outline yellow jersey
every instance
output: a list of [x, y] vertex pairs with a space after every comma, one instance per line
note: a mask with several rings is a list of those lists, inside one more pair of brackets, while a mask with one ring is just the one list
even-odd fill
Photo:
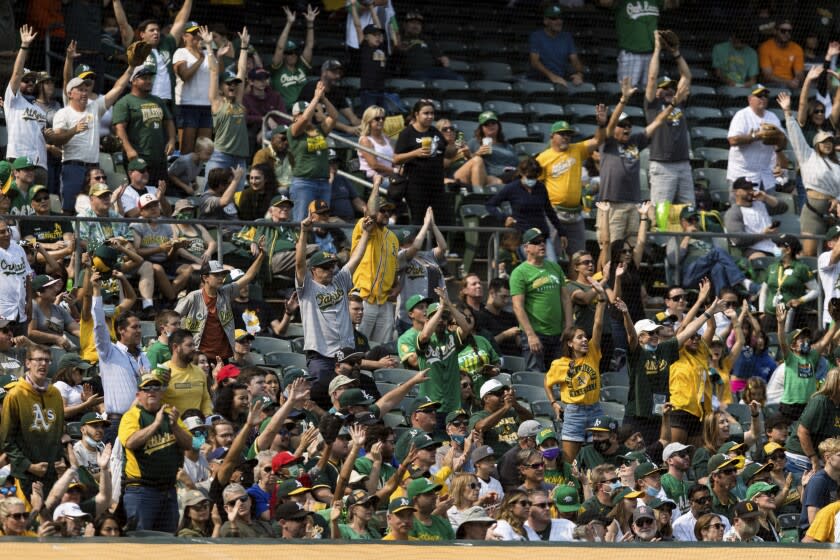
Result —
[[[353, 274], [353, 286], [358, 289], [362, 298], [372, 304], [384, 304], [388, 299], [396, 278], [397, 266], [397, 256], [399, 249], [399, 243], [396, 235], [386, 227], [379, 228], [377, 225], [369, 235], [367, 246], [360, 262]], [[364, 219], [360, 219], [354, 228], [352, 236], [352, 249], [354, 250], [362, 234], [362, 223]]]
[[539, 154], [536, 159], [543, 169], [540, 179], [546, 186], [550, 202], [554, 206], [561, 206], [565, 208], [577, 208], [581, 206], [582, 184], [581, 176], [583, 163], [590, 155], [585, 142], [570, 144], [568, 150], [561, 152], [557, 151], [550, 147]]
[[588, 354], [581, 359], [572, 359], [568, 357], [562, 357], [553, 361], [546, 377], [546, 386], [551, 388], [557, 384], [560, 389], [560, 399], [564, 404], [587, 405], [596, 404], [600, 399], [600, 375], [599, 366], [601, 358], [601, 350], [590, 342]]
[[712, 386], [708, 366], [710, 354], [708, 347], [701, 339], [697, 352], [693, 354], [681, 347], [679, 354], [679, 359], [670, 366], [669, 386], [670, 394], [670, 401], [675, 409], [687, 412], [701, 419], [712, 410]]

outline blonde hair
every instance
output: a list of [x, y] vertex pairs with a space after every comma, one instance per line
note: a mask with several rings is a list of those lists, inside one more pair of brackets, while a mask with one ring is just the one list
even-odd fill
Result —
[[6, 498], [0, 502], [0, 519], [5, 519], [9, 514], [12, 506], [26, 506], [25, 502], [19, 498], [14, 496]]
[[372, 105], [366, 109], [362, 116], [361, 131], [361, 136], [366, 138], [370, 133], [370, 124], [374, 118], [380, 116], [385, 117], [385, 109], [376, 105]]
[[203, 137], [196, 138], [194, 152], [205, 151], [214, 151], [214, 142], [209, 138]]
[[525, 499], [529, 499], [526, 492], [517, 489], [506, 494], [499, 509], [497, 519], [507, 521], [517, 534], [524, 536], [525, 532], [523, 526], [523, 521], [513, 514], [513, 502]]
[[840, 397], [840, 368], [835, 367], [829, 370], [826, 375], [823, 385], [816, 393], [827, 397], [832, 400], [838, 400]]
[[821, 456], [832, 455], [840, 452], [840, 438], [834, 437], [836, 438], [829, 438], [822, 441], [818, 446], [818, 450]]
[[454, 506], [459, 510], [463, 510], [476, 504], [466, 501], [465, 495], [469, 484], [473, 482], [477, 482], [477, 478], [475, 474], [471, 473], [460, 473], [455, 474], [450, 485], [450, 494], [454, 499]]

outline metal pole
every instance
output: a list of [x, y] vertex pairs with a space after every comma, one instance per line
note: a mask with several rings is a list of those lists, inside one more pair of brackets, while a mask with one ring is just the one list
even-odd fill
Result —
[[74, 285], [80, 285], [80, 280], [82, 257], [82, 250], [81, 241], [79, 236], [80, 228], [80, 222], [77, 218], [73, 220], [73, 225], [76, 237], [74, 250], [75, 254], [74, 275]]

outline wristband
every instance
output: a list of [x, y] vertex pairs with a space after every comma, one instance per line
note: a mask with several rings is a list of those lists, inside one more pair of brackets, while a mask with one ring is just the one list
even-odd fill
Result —
[[29, 46], [25, 46], [21, 45], [20, 48], [20, 50], [29, 50], [30, 47]]
[[639, 221], [645, 222], [649, 222], [652, 220], [648, 217], [644, 217], [639, 219], [641, 220]]
[[707, 319], [711, 319], [712, 317], [712, 316], [708, 311], [704, 311], [703, 314]]

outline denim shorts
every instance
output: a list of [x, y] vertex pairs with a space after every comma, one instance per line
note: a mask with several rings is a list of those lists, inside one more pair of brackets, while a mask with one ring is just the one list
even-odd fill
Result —
[[178, 105], [176, 113], [176, 123], [178, 128], [196, 128], [194, 129], [204, 128], [211, 129], [213, 126], [210, 106], [196, 105]]
[[578, 442], [582, 443], [589, 439], [589, 435], [585, 430], [594, 424], [596, 418], [603, 415], [603, 411], [600, 402], [592, 405], [563, 404], [563, 423], [561, 435], [561, 439], [565, 441]]

